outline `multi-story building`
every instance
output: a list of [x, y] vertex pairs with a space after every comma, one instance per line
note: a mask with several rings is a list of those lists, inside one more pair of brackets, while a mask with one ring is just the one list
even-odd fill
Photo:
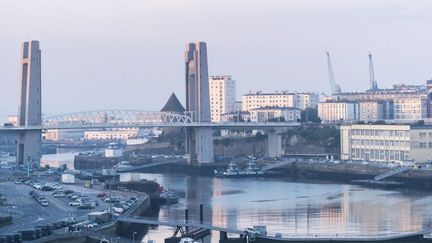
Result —
[[228, 75], [224, 75], [220, 76], [211, 76], [209, 80], [210, 94], [211, 122], [220, 122], [221, 118], [221, 114], [228, 113], [235, 111], [236, 107], [236, 81], [232, 79], [232, 77]]
[[302, 93], [290, 92], [286, 91], [270, 93], [263, 93], [259, 91], [255, 93], [251, 93], [243, 95], [242, 100], [242, 111], [249, 111], [253, 109], [267, 107], [289, 107], [298, 108], [303, 110], [310, 107], [316, 107], [319, 100], [319, 95], [315, 93], [311, 93], [307, 92]]
[[276, 122], [279, 121], [292, 122], [296, 122], [301, 119], [301, 110], [297, 108], [287, 107], [262, 107], [264, 108], [259, 108], [253, 109], [250, 111], [251, 117], [251, 121], [254, 122], [265, 122], [272, 121]]
[[359, 120], [359, 103], [352, 101], [329, 101], [325, 102], [318, 102], [318, 117], [321, 119], [322, 123], [347, 123], [354, 122]]
[[341, 160], [357, 160], [381, 162], [402, 162], [411, 161], [419, 163], [430, 161], [432, 157], [432, 126], [404, 125], [365, 125], [354, 124], [350, 125], [343, 125], [340, 127], [341, 135]]
[[249, 111], [253, 109], [264, 107], [296, 107], [297, 97], [295, 93], [290, 93], [285, 91], [281, 92], [269, 93], [263, 93], [259, 91], [255, 93], [244, 94], [242, 98], [242, 111]]
[[311, 93], [307, 92], [308, 93], [297, 93], [297, 97], [296, 108], [298, 108], [302, 110], [304, 110], [307, 108], [316, 108], [318, 104], [319, 100], [319, 95], [315, 93]]
[[370, 121], [376, 121], [380, 120], [393, 119], [393, 109], [394, 111], [393, 105], [393, 101], [379, 100], [362, 100], [360, 101], [359, 102], [359, 120], [367, 122]]
[[141, 133], [141, 129], [135, 128], [126, 128], [122, 129], [115, 129], [105, 130], [89, 131], [85, 131], [84, 134], [84, 139], [87, 140], [120, 140], [135, 139], [140, 137]]
[[399, 97], [409, 97], [422, 94], [426, 94], [426, 85], [393, 85], [392, 89], [385, 89], [373, 90], [375, 91], [370, 90], [365, 92], [346, 92], [332, 95], [331, 100], [349, 100], [353, 101], [364, 100], [393, 100]]
[[67, 141], [65, 140], [76, 141], [83, 140], [84, 138], [84, 130], [82, 129], [51, 129], [47, 130], [42, 134], [43, 140], [52, 141]]
[[394, 120], [401, 120], [414, 121], [424, 119], [428, 117], [428, 103], [427, 95], [417, 95], [398, 97], [394, 97]]

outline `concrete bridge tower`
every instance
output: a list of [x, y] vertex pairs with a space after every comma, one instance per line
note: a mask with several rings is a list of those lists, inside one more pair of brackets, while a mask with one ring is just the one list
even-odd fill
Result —
[[[209, 84], [206, 43], [202, 42], [192, 43], [187, 44], [185, 56], [186, 86], [186, 112], [189, 112], [194, 122], [211, 122], [210, 105]], [[200, 127], [198, 128], [188, 128], [186, 136], [186, 146], [189, 157], [188, 162], [193, 164], [200, 163], [209, 163], [214, 161], [213, 142], [212, 131], [210, 127]]]
[[[38, 41], [22, 42], [21, 49], [21, 62], [19, 86], [18, 126], [25, 127], [40, 126], [42, 121], [41, 114], [41, 52]], [[41, 155], [41, 130], [25, 130], [18, 134], [17, 141], [17, 160], [18, 164], [29, 163], [39, 166]]]

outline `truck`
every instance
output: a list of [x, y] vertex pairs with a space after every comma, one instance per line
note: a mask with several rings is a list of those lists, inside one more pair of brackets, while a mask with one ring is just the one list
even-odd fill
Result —
[[75, 176], [72, 174], [62, 174], [62, 183], [69, 184], [74, 184], [75, 182]]

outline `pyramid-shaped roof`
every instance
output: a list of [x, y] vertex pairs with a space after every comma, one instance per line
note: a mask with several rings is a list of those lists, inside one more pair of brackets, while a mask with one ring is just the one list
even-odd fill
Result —
[[173, 92], [164, 106], [161, 110], [163, 112], [184, 112], [185, 110], [185, 109], [180, 102], [174, 93]]

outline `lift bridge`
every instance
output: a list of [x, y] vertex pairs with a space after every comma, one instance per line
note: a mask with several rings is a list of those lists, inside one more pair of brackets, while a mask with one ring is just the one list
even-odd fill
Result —
[[[199, 43], [201, 49], [197, 50], [195, 44], [189, 45], [186, 53], [189, 58], [185, 64], [190, 66], [187, 70], [186, 85], [187, 89], [186, 112], [162, 112], [135, 110], [104, 110], [81, 112], [52, 116], [42, 116], [41, 53], [38, 40], [22, 43], [21, 54], [21, 70], [19, 86], [20, 93], [19, 97], [17, 127], [9, 124], [0, 128], [0, 132], [17, 134], [17, 163], [39, 164], [41, 156], [42, 132], [52, 129], [112, 129], [127, 128], [178, 127], [185, 128], [186, 140], [186, 148], [188, 155], [188, 163], [209, 163], [214, 162], [212, 129], [259, 130], [266, 130], [268, 135], [268, 156], [277, 157], [282, 156], [282, 141], [280, 135], [282, 128], [297, 126], [299, 123], [289, 123], [285, 122], [277, 123], [250, 123], [246, 122], [228, 123], [210, 123], [210, 98], [208, 93], [195, 90], [198, 85], [187, 85], [196, 82], [195, 73], [207, 73], [206, 61], [200, 62], [199, 69], [197, 60], [193, 58], [198, 53], [206, 60], [205, 43]], [[208, 86], [208, 79], [200, 80], [204, 88]]]
[[[280, 135], [284, 128], [297, 127], [301, 123], [291, 122], [227, 122], [217, 123], [193, 121], [191, 112], [176, 113], [172, 112], [161, 112], [137, 110], [99, 110], [93, 111], [70, 113], [61, 115], [45, 116], [42, 119], [41, 125], [13, 126], [7, 126], [0, 127], [0, 132], [6, 132], [19, 134], [29, 132], [27, 131], [44, 132], [54, 129], [77, 130], [108, 129], [131, 128], [152, 128], [157, 127], [162, 128], [177, 127], [181, 128], [192, 129], [198, 133], [202, 129], [246, 130], [265, 130], [268, 136], [267, 155], [271, 157], [280, 157], [282, 154], [282, 140]], [[200, 142], [204, 146], [212, 142], [202, 139]], [[213, 153], [212, 149], [205, 149], [203, 153]], [[203, 157], [212, 158], [212, 154], [210, 154]], [[204, 161], [208, 163], [213, 161]]]

